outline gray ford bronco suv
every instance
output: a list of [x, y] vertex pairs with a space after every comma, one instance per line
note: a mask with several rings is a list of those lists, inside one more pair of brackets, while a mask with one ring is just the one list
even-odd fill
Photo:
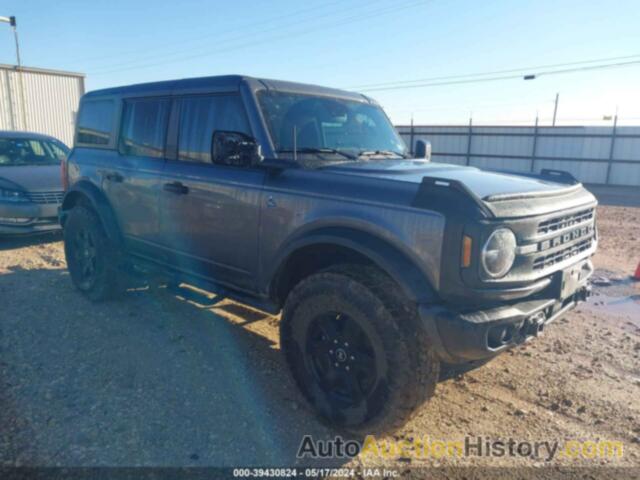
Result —
[[135, 85], [89, 92], [81, 100], [74, 147], [61, 169], [66, 192], [60, 212], [69, 272], [75, 287], [94, 302], [111, 297], [123, 286], [123, 272], [139, 272], [202, 288], [281, 317], [281, 348], [297, 385], [321, 418], [340, 429], [358, 433], [390, 432], [402, 425], [434, 392], [442, 368], [471, 368], [533, 337], [589, 295], [590, 258], [596, 251], [595, 198], [567, 173], [553, 170], [525, 176], [429, 162], [426, 143], [418, 142], [408, 150], [379, 105], [364, 95], [315, 86], [238, 76], [220, 76]]

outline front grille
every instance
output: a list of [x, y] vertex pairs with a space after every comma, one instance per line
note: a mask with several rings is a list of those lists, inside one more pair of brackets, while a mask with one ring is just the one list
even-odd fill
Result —
[[547, 255], [537, 257], [533, 263], [533, 270], [541, 270], [552, 266], [591, 248], [593, 243], [593, 237], [584, 239], [579, 242]]
[[56, 204], [61, 203], [65, 192], [59, 191], [53, 191], [51, 192], [27, 192], [26, 196], [31, 202], [41, 204]]
[[58, 222], [58, 218], [56, 217], [41, 217], [43, 218], [39, 218], [35, 219], [33, 223], [37, 225], [46, 225], [57, 224]]
[[596, 240], [595, 213], [595, 208], [588, 208], [569, 213], [565, 213], [539, 222], [537, 226], [537, 236], [532, 257], [532, 270], [537, 271], [542, 271], [591, 249], [594, 245]]
[[560, 230], [588, 221], [594, 218], [594, 208], [583, 210], [570, 214], [552, 218], [539, 223], [537, 233], [541, 235]]

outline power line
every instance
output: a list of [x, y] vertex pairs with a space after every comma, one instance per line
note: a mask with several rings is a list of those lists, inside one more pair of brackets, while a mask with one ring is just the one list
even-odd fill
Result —
[[472, 77], [494, 75], [508, 73], [520, 72], [541, 69], [563, 67], [592, 63], [611, 61], [626, 60], [640, 57], [640, 54], [634, 54], [634, 55], [611, 57], [573, 62], [568, 62], [556, 64], [551, 64], [528, 67], [515, 68], [509, 69], [458, 75], [444, 76], [407, 80], [393, 81], [371, 84], [366, 84], [347, 87], [348, 90], [356, 90], [371, 87], [396, 86], [407, 84], [445, 80], [462, 79]]
[[[163, 59], [159, 61], [142, 64], [138, 64], [105, 70], [99, 70], [91, 73], [96, 76], [117, 72], [131, 70], [136, 70], [171, 63], [176, 63], [198, 58], [210, 57], [218, 54], [236, 50], [263, 43], [270, 41], [299, 36], [311, 33], [317, 30], [323, 30], [384, 15], [393, 13], [427, 3], [430, 0], [414, 0], [412, 1], [373, 10], [364, 15], [354, 15], [349, 17], [345, 17], [327, 24], [314, 28], [285, 33], [278, 35], [266, 38], [234, 45], [227, 48], [221, 49], [208, 50], [204, 52], [190, 55], [184, 55], [184, 52], [178, 53], [179, 57], [172, 60]], [[278, 28], [275, 30], [282, 30], [282, 28]]]
[[518, 107], [542, 106], [553, 103], [553, 99], [542, 99], [538, 101], [520, 102], [498, 102], [479, 104], [457, 106], [443, 105], [430, 106], [427, 108], [407, 108], [403, 107], [399, 108], [389, 108], [388, 110], [395, 113], [416, 113], [442, 111], [456, 111], [483, 110], [509, 107], [520, 108]]
[[[178, 45], [186, 45], [194, 43], [199, 43], [206, 40], [218, 37], [222, 34], [232, 33], [241, 30], [245, 30], [266, 24], [270, 24], [276, 21], [297, 16], [314, 11], [343, 3], [342, 0], [335, 0], [337, 1], [328, 2], [287, 13], [288, 14], [274, 16], [266, 19], [218, 31], [199, 37], [169, 42], [161, 44], [155, 43], [154, 45], [156, 49], [168, 47], [174, 47]], [[122, 57], [129, 56], [133, 54], [140, 54], [140, 49], [133, 49], [127, 52], [120, 52], [99, 57], [94, 56], [77, 59], [72, 59], [73, 62], [91, 62], [114, 58], [121, 59]], [[367, 4], [378, 2], [381, 0], [372, 0]], [[308, 18], [302, 18], [301, 22], [307, 20]], [[146, 57], [148, 52], [144, 51]], [[316, 16], [310, 18], [318, 18]]]
[[[281, 25], [277, 25], [266, 28], [255, 28], [265, 24], [271, 24], [275, 21], [296, 16], [317, 9], [317, 7], [311, 9], [301, 10], [294, 14], [288, 14], [273, 18], [267, 21], [256, 22], [246, 25], [228, 29], [221, 32], [217, 32], [200, 37], [181, 42], [166, 45], [170, 47], [181, 44], [196, 44], [195, 47], [202, 53], [206, 53], [212, 51], [208, 42], [214, 39], [216, 47], [235, 42], [262, 35], [266, 32], [280, 31], [292, 25], [298, 25], [339, 14], [344, 13], [349, 13], [364, 7], [362, 3], [338, 10], [332, 10], [322, 13], [303, 17]], [[186, 46], [179, 49], [172, 49], [169, 51], [161, 51], [151, 55], [145, 54], [143, 60], [163, 59], [184, 56]], [[121, 62], [111, 62], [105, 66], [98, 68], [101, 70], [128, 65], [134, 65], [140, 62], [140, 59], [134, 59]], [[330, 6], [341, 2], [330, 2], [321, 6], [323, 7]], [[367, 5], [378, 3], [383, 0], [372, 0]], [[135, 53], [140, 53], [137, 51], [132, 51], [128, 54]], [[229, 38], [228, 34], [233, 34]], [[222, 39], [219, 38], [222, 33]]]
[[535, 74], [536, 77], [557, 74], [578, 72], [581, 71], [587, 71], [603, 69], [622, 67], [640, 64], [640, 59], [635, 61], [623, 62], [606, 64], [600, 65], [589, 66], [571, 69], [557, 70], [556, 71], [540, 72]]
[[[292, 32], [285, 33], [265, 39], [259, 39], [255, 41], [247, 42], [226, 48], [210, 50], [200, 53], [185, 56], [183, 52], [178, 53], [179, 57], [173, 60], [167, 60], [166, 58], [161, 61], [148, 63], [142, 65], [138, 64], [128, 67], [117, 68], [100, 71], [92, 72], [93, 75], [100, 75], [122, 71], [146, 68], [169, 63], [175, 63], [193, 59], [207, 57], [248, 47], [257, 44], [261, 44], [267, 41], [277, 40], [294, 36], [307, 34], [319, 29], [338, 26], [355, 21], [359, 21], [408, 8], [416, 6], [420, 4], [424, 4], [426, 0], [420, 0], [402, 4], [399, 6], [387, 7], [372, 11], [367, 15], [358, 15], [340, 19], [341, 21], [337, 22], [333, 22], [329, 25], [323, 25], [318, 28], [308, 29], [291, 33]], [[280, 27], [270, 30], [283, 30]], [[242, 38], [247, 37], [244, 34]]]
[[[479, 83], [497, 81], [511, 79], [519, 79], [523, 78], [523, 74], [508, 75], [485, 78], [472, 78], [460, 80], [448, 81], [433, 81], [424, 83], [408, 85], [400, 85], [384, 87], [361, 89], [361, 91], [369, 92], [412, 89], [437, 86]], [[607, 64], [576, 68], [563, 69], [539, 72], [534, 74], [533, 78], [552, 75], [614, 68], [618, 68], [640, 64], [640, 59], [633, 61]]]

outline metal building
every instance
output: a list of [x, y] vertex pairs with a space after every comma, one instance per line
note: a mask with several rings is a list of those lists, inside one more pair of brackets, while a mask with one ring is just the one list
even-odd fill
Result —
[[80, 98], [84, 92], [84, 74], [27, 67], [18, 68], [13, 65], [0, 65], [0, 130], [32, 131], [49, 135], [59, 139], [68, 145], [72, 147], [75, 120]]

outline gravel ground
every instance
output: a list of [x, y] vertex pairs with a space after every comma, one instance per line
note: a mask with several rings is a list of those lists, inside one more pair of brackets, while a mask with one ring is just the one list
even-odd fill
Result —
[[[292, 465], [303, 434], [322, 440], [336, 435], [314, 419], [289, 379], [279, 351], [276, 318], [202, 292], [173, 292], [160, 287], [129, 291], [121, 300], [94, 305], [73, 290], [65, 265], [60, 236], [46, 237], [0, 241], [0, 466], [27, 465], [87, 466]], [[401, 458], [384, 462], [404, 471], [415, 466], [602, 466], [640, 466], [640, 285], [627, 279], [640, 260], [640, 207], [599, 207], [600, 250], [596, 257], [598, 284], [594, 298], [547, 329], [541, 338], [513, 350], [478, 369], [440, 383], [435, 396], [402, 431], [395, 433], [395, 439], [430, 438], [440, 440], [459, 440], [467, 436], [539, 441], [552, 440], [619, 440], [625, 443], [623, 458], [565, 459], [474, 457], [438, 459]], [[330, 465], [365, 467], [377, 464], [371, 458], [335, 461]]]

